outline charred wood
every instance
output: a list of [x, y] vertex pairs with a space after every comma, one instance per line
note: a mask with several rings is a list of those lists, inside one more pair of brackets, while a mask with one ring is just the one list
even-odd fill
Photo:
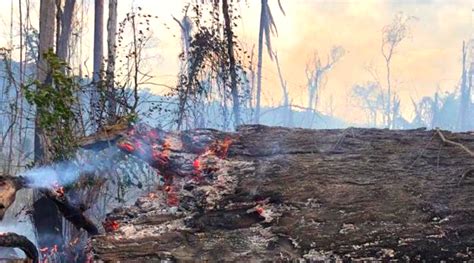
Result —
[[28, 258], [32, 260], [33, 263], [38, 263], [39, 261], [39, 257], [38, 252], [35, 245], [29, 240], [25, 237], [14, 233], [0, 233], [0, 247], [5, 247], [18, 248], [22, 250]]
[[[473, 259], [474, 235], [474, 184], [471, 177], [465, 177], [462, 184], [458, 184], [463, 172], [473, 167], [474, 159], [457, 145], [449, 144], [446, 140], [457, 142], [469, 149], [474, 149], [474, 138], [473, 134], [443, 132], [445, 141], [439, 137], [437, 131], [427, 131], [423, 129], [399, 131], [368, 129], [322, 130], [293, 129], [259, 126], [242, 126], [236, 133], [224, 133], [213, 130], [198, 130], [167, 134], [169, 165], [157, 167], [161, 174], [171, 173], [178, 203], [174, 210], [167, 203], [167, 191], [159, 191], [138, 200], [134, 206], [117, 209], [108, 216], [115, 226], [105, 234], [94, 237], [92, 244], [97, 258], [102, 260], [136, 262], [165, 259], [180, 261], [193, 260], [270, 261], [303, 259], [308, 260], [393, 260], [460, 261]], [[221, 158], [216, 154], [202, 155], [202, 149], [220, 148], [225, 138], [231, 139], [227, 155]], [[189, 182], [195, 159], [199, 159], [203, 178], [197, 182]], [[144, 155], [131, 150], [131, 153], [153, 165]], [[123, 136], [123, 141], [134, 141], [133, 136]]]

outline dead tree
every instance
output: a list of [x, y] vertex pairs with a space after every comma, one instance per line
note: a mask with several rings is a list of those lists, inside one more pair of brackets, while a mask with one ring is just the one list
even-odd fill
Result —
[[346, 51], [342, 47], [338, 46], [334, 46], [331, 50], [330, 56], [328, 56], [326, 64], [323, 65], [320, 57], [316, 54], [312, 62], [307, 64], [306, 69], [308, 92], [308, 104], [307, 108], [310, 109], [316, 110], [320, 90], [325, 76], [342, 57]]
[[[470, 100], [471, 92], [471, 87], [468, 82], [468, 71], [466, 64], [467, 50], [467, 46], [463, 40], [462, 53], [462, 68], [461, 83], [460, 92], [461, 90], [460, 99], [460, 105], [458, 118], [457, 129], [460, 130], [465, 130], [468, 125], [468, 119], [469, 107], [471, 103], [471, 98]], [[470, 79], [470, 73], [469, 76]]]
[[394, 18], [392, 23], [388, 25], [383, 28], [382, 37], [381, 52], [385, 61], [387, 89], [386, 108], [385, 112], [387, 121], [386, 126], [389, 128], [391, 128], [393, 124], [392, 93], [391, 63], [395, 50], [404, 39], [408, 37], [409, 31], [409, 22], [414, 19], [414, 17], [406, 16], [399, 12]]

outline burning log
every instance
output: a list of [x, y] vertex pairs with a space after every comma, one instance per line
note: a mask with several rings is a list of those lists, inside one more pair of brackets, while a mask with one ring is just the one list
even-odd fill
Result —
[[[56, 183], [54, 189], [41, 189], [41, 192], [55, 203], [59, 210], [67, 220], [79, 229], [84, 229], [90, 235], [95, 235], [99, 234], [98, 228], [84, 214], [85, 210], [70, 203], [64, 191], [64, 188]], [[16, 192], [22, 188], [26, 188], [30, 187], [26, 179], [22, 177], [16, 177], [4, 175], [0, 177], [0, 221], [2, 218], [7, 208], [14, 202], [15, 198]]]
[[28, 258], [32, 260], [33, 263], [38, 263], [39, 261], [39, 257], [38, 252], [35, 245], [29, 240], [25, 237], [14, 233], [0, 233], [0, 247], [5, 247], [18, 248], [22, 250]]
[[[225, 133], [213, 130], [199, 130], [174, 133], [153, 132], [153, 136], [147, 135], [146, 130], [129, 133], [117, 141], [119, 148], [142, 159], [158, 170], [165, 180], [162, 190], [138, 199], [134, 206], [115, 209], [108, 217], [113, 227], [111, 231], [93, 238], [92, 245], [97, 259], [108, 261], [141, 262], [152, 259], [217, 261], [224, 259], [231, 261], [331, 260], [386, 260], [467, 261], [473, 259], [474, 235], [474, 188], [473, 177], [465, 176], [462, 184], [457, 184], [463, 172], [474, 167], [474, 159], [456, 146], [444, 143], [434, 131], [417, 130], [397, 131], [369, 129], [319, 130], [276, 128], [261, 126], [243, 126], [235, 133]], [[444, 133], [447, 139], [461, 143], [470, 149], [474, 149], [473, 135], [466, 133]], [[178, 201], [170, 203], [170, 191]], [[162, 157], [154, 159], [153, 150]]]

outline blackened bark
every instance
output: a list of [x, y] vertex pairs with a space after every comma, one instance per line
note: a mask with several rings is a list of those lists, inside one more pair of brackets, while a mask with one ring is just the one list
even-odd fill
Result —
[[39, 261], [39, 257], [38, 252], [35, 245], [29, 240], [25, 237], [14, 233], [0, 233], [0, 247], [5, 247], [18, 248], [22, 250], [28, 258], [32, 260], [33, 263], [38, 263]]

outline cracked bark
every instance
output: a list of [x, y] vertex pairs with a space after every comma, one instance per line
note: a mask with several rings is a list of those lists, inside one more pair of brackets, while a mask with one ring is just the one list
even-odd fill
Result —
[[[204, 143], [229, 136], [233, 139], [227, 158], [206, 160], [217, 168], [207, 183], [186, 188], [185, 183], [179, 194], [180, 206], [177, 212], [170, 211], [165, 204], [165, 194], [157, 192], [156, 196], [139, 198], [134, 206], [118, 208], [107, 217], [118, 222], [120, 229], [93, 238], [92, 245], [97, 258], [103, 260], [135, 262], [169, 259], [180, 261], [199, 260], [263, 261], [299, 259], [320, 260], [332, 258], [422, 260], [468, 260], [474, 258], [471, 251], [474, 246], [474, 178], [468, 177], [458, 186], [460, 176], [474, 165], [474, 159], [454, 145], [445, 145], [435, 131], [415, 130], [397, 131], [370, 129], [320, 130], [273, 128], [262, 126], [242, 126], [236, 133], [225, 133], [213, 130], [198, 130], [169, 134], [171, 145], [170, 160], [175, 160], [174, 168], [186, 171], [186, 160], [192, 160], [198, 151], [186, 144], [189, 138]], [[474, 136], [468, 133], [455, 133], [443, 132], [447, 139], [461, 143], [474, 150]]]

